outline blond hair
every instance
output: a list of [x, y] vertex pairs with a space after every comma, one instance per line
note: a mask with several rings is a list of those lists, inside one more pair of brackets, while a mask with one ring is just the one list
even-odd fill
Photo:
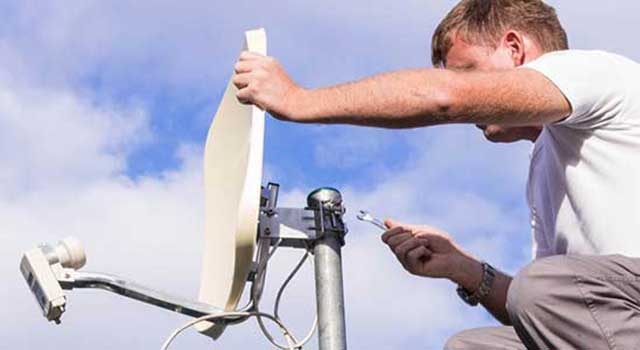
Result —
[[506, 31], [511, 29], [518, 30], [526, 34], [534, 40], [544, 52], [568, 49], [568, 41], [566, 33], [559, 21], [555, 9], [540, 0], [461, 0], [447, 15], [438, 26], [433, 35], [432, 42], [432, 61], [434, 66], [441, 67], [446, 66], [446, 57], [453, 44], [452, 35], [459, 35], [461, 39], [470, 44], [488, 46], [496, 49], [499, 40]]

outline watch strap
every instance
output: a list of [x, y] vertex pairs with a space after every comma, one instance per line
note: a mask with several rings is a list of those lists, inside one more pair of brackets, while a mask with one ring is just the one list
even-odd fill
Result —
[[485, 262], [482, 262], [483, 273], [481, 282], [480, 284], [474, 293], [471, 293], [461, 286], [458, 286], [456, 291], [463, 301], [472, 306], [475, 306], [484, 298], [490, 293], [496, 273], [494, 268], [489, 264]]

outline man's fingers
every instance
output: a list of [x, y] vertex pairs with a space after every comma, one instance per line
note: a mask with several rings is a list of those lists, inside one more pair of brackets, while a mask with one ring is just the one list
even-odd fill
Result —
[[258, 59], [264, 57], [263, 55], [256, 53], [248, 51], [242, 51], [239, 57], [239, 61], [248, 61]]
[[252, 100], [253, 92], [249, 86], [242, 88], [237, 92], [236, 97], [238, 101], [244, 104], [251, 104]]
[[385, 226], [390, 229], [395, 227], [398, 226], [399, 223], [394, 220], [390, 219], [385, 219], [384, 222]]
[[421, 240], [417, 239], [409, 239], [394, 247], [393, 250], [399, 259], [403, 260], [405, 259], [408, 252], [413, 250], [418, 247], [423, 246], [424, 246], [425, 243]]
[[393, 236], [388, 239], [386, 243], [391, 249], [394, 249], [401, 244], [413, 238], [413, 236], [409, 233], [404, 232]]
[[383, 242], [387, 243], [390, 238], [394, 236], [404, 232], [405, 231], [402, 227], [398, 226], [398, 227], [391, 228], [391, 229], [382, 234], [381, 238]]
[[254, 69], [254, 63], [250, 61], [239, 61], [235, 64], [234, 69], [235, 73], [238, 74], [250, 72]]
[[249, 85], [251, 78], [250, 74], [246, 73], [242, 74], [237, 74], [233, 76], [232, 81], [235, 86], [239, 89], [242, 89]]
[[421, 271], [424, 270], [423, 264], [428, 261], [432, 254], [430, 250], [423, 245], [421, 245], [406, 253], [406, 258], [404, 264], [409, 271], [414, 274], [420, 274]]
[[411, 250], [406, 253], [407, 260], [412, 261], [420, 262], [424, 262], [427, 259], [432, 255], [432, 251], [426, 247], [424, 243], [419, 245], [415, 248]]
[[388, 218], [384, 220], [384, 224], [387, 228], [392, 229], [392, 228], [401, 227], [405, 230], [409, 231], [413, 229], [415, 226], [397, 221], [392, 219]]
[[269, 112], [261, 102], [256, 98], [254, 89], [250, 86], [240, 89], [236, 95], [236, 97], [240, 103], [249, 105], [253, 105], [263, 111]]

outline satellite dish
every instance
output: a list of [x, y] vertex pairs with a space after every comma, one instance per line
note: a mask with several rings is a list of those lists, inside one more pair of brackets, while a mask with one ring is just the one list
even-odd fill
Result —
[[[240, 104], [236, 98], [237, 90], [233, 84], [229, 83], [209, 131], [204, 154], [205, 210], [205, 232], [203, 264], [199, 302], [181, 298], [141, 285], [131, 280], [109, 274], [77, 271], [87, 261], [84, 251], [77, 240], [67, 239], [56, 245], [43, 245], [25, 252], [20, 263], [20, 269], [32, 293], [36, 297], [46, 319], [60, 324], [60, 318], [66, 309], [66, 294], [62, 291], [77, 288], [101, 289], [149, 304], [196, 318], [172, 333], [162, 347], [166, 350], [178, 334], [194, 325], [201, 333], [216, 339], [224, 332], [225, 325], [242, 322], [250, 317], [257, 317], [263, 333], [273, 345], [284, 350], [287, 346], [278, 344], [260, 320], [265, 317], [278, 324], [287, 339], [289, 348], [301, 348], [311, 337], [316, 324], [304, 339], [298, 341], [278, 317], [278, 301], [283, 290], [313, 249], [315, 265], [317, 318], [320, 348], [346, 349], [342, 277], [341, 249], [347, 230], [343, 220], [345, 210], [340, 193], [333, 188], [321, 188], [309, 194], [306, 208], [277, 208], [279, 185], [270, 182], [263, 192], [261, 187], [265, 116], [263, 111], [253, 106]], [[259, 311], [259, 305], [268, 259], [278, 247], [305, 248], [305, 255], [280, 288], [273, 315]], [[266, 35], [263, 29], [245, 32], [245, 50], [266, 55]], [[250, 303], [239, 311], [237, 306], [254, 263], [253, 255], [257, 247]], [[362, 213], [362, 220], [376, 222], [372, 216]]]
[[[248, 277], [256, 244], [257, 228], [259, 216], [263, 158], [264, 129], [265, 117], [264, 112], [255, 106], [240, 104], [236, 97], [237, 89], [230, 80], [210, 128], [204, 152], [205, 222], [205, 234], [203, 262], [199, 300], [230, 312], [236, 309]], [[263, 28], [245, 32], [245, 50], [266, 55], [266, 34]], [[216, 339], [221, 335], [225, 326], [208, 322], [201, 322], [196, 325], [198, 331]]]

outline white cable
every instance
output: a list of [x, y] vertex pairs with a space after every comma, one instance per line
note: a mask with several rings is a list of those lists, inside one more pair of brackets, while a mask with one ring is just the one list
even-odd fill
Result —
[[[300, 343], [290, 332], [286, 332], [285, 329], [280, 328], [282, 330], [286, 340], [287, 340], [288, 346], [284, 346], [276, 342], [274, 338], [268, 330], [262, 321], [262, 319], [258, 316], [256, 319], [261, 330], [263, 334], [268, 340], [273, 345], [282, 350], [291, 349], [292, 347], [296, 349], [301, 347], [305, 343]], [[294, 274], [298, 271], [299, 267], [297, 266], [290, 274], [287, 280], [290, 280], [293, 274]], [[254, 303], [254, 310], [259, 312], [259, 303]], [[306, 257], [309, 251], [306, 251], [304, 256]], [[293, 345], [297, 345], [299, 344], [301, 345], [293, 347]], [[279, 317], [273, 316], [277, 319]], [[253, 299], [255, 300], [255, 295]]]
[[[311, 253], [307, 246], [307, 250], [295, 267], [287, 277], [281, 286], [278, 291], [274, 308], [274, 316], [279, 320], [281, 320], [278, 314], [280, 301], [284, 291], [287, 286], [300, 269]], [[317, 325], [317, 314], [309, 331], [303, 340], [299, 341], [294, 337], [292, 333], [287, 334], [283, 329], [283, 334], [289, 343], [289, 347], [294, 346], [296, 350], [300, 348], [310, 340], [315, 332]], [[285, 346], [278, 344], [273, 340], [273, 336], [271, 334], [266, 328], [260, 317], [256, 317], [262, 332], [269, 341], [275, 346], [282, 350], [288, 349]], [[257, 307], [255, 311], [259, 311]], [[291, 345], [293, 341], [294, 345]]]
[[[307, 251], [303, 256], [294, 269], [283, 283], [278, 291], [275, 302], [274, 309], [274, 316], [280, 320], [278, 312], [281, 298], [285, 289], [288, 284], [297, 273], [311, 254], [309, 249], [307, 246]], [[315, 332], [317, 325], [317, 314], [316, 314], [312, 325], [306, 336], [298, 343], [306, 344], [312, 337]]]
[[274, 311], [274, 316], [279, 318], [278, 312], [280, 300], [283, 293], [285, 289], [288, 284], [299, 270], [307, 259], [310, 254], [308, 250], [305, 253], [292, 271], [285, 280], [282, 285], [278, 291], [275, 302]]
[[[223, 312], [225, 313], [207, 315], [200, 317], [190, 321], [174, 331], [165, 341], [161, 349], [163, 350], [167, 350], [171, 344], [180, 333], [198, 323], [204, 321], [211, 321], [222, 318], [237, 317], [262, 317], [267, 318], [274, 322], [286, 332], [289, 333], [289, 331], [283, 323], [273, 316], [266, 313], [256, 312]], [[293, 350], [296, 349], [292, 347], [287, 350]]]
[[[162, 350], [167, 350], [169, 346], [178, 335], [186, 329], [202, 321], [209, 321], [221, 318], [236, 317], [255, 317], [263, 334], [271, 344], [282, 350], [295, 350], [299, 349], [311, 339], [317, 327], [317, 314], [314, 318], [313, 325], [308, 333], [302, 341], [298, 341], [287, 327], [283, 324], [278, 315], [278, 311], [281, 297], [286, 287], [300, 269], [311, 253], [308, 247], [300, 260], [284, 281], [278, 291], [274, 307], [274, 316], [260, 311], [259, 308], [260, 296], [257, 294], [256, 285], [263, 285], [266, 275], [266, 268], [267, 264], [283, 240], [278, 240], [270, 251], [268, 251], [266, 259], [260, 259], [260, 253], [258, 257], [259, 265], [256, 270], [256, 275], [250, 291], [251, 295], [249, 303], [239, 312], [225, 312], [217, 314], [206, 315], [191, 321], [181, 327], [172, 333], [163, 345]], [[262, 321], [262, 317], [269, 319], [279, 326], [288, 344], [287, 347], [278, 343], [267, 329]]]

